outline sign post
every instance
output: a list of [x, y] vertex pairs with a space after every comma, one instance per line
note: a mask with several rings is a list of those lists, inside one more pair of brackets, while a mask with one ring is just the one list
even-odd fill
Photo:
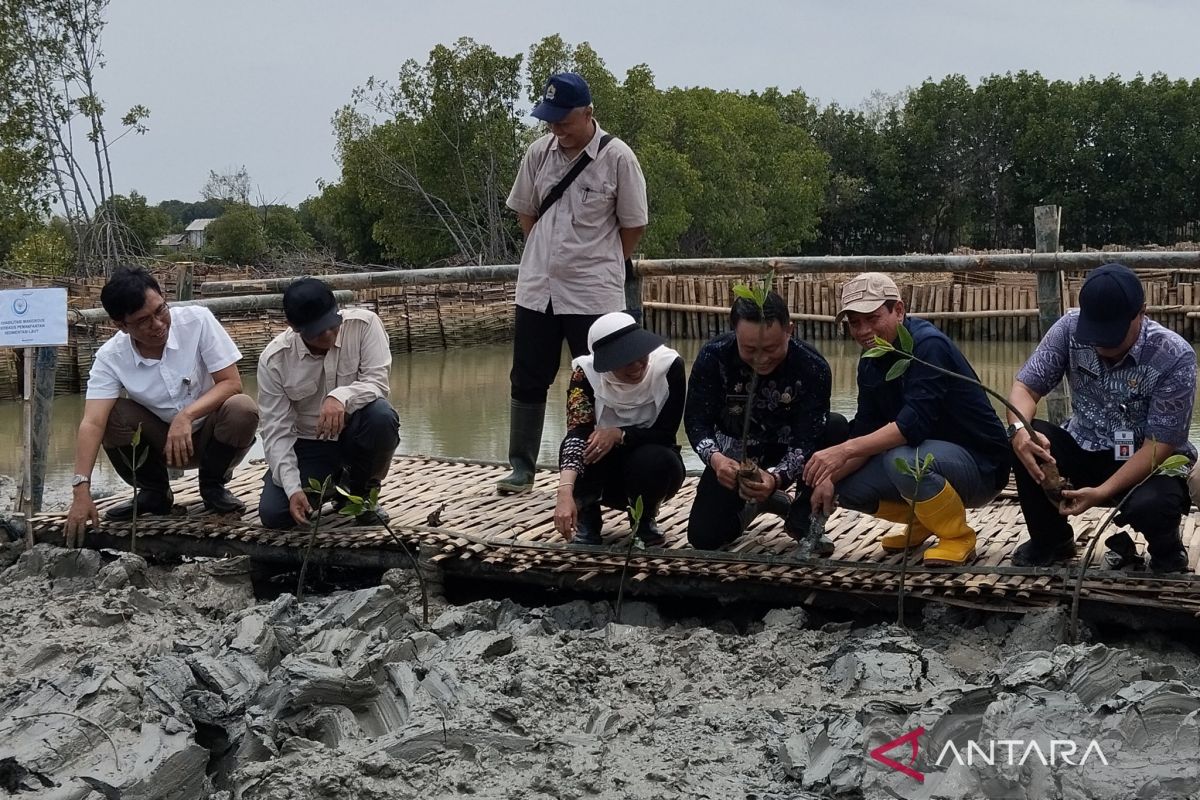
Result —
[[67, 297], [65, 288], [28, 288], [22, 289], [0, 290], [0, 347], [24, 348], [23, 396], [24, 400], [24, 471], [18, 510], [24, 515], [26, 543], [29, 548], [34, 544], [32, 522], [34, 509], [32, 464], [33, 460], [33, 405], [35, 348], [64, 346], [68, 343], [67, 324]]

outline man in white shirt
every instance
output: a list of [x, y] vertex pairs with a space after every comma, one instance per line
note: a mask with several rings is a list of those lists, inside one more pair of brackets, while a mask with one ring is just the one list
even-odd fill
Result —
[[[583, 78], [571, 72], [551, 76], [532, 115], [548, 124], [549, 132], [528, 147], [506, 203], [517, 215], [526, 240], [517, 283], [511, 391], [509, 459], [513, 472], [496, 483], [500, 493], [521, 493], [532, 489], [544, 419], [547, 394], [560, 365], [562, 344], [565, 338], [573, 358], [587, 354], [587, 331], [600, 315], [625, 309], [624, 285], [627, 265], [649, 221], [645, 181], [636, 156], [627, 144], [605, 133], [593, 117], [590, 90]], [[578, 167], [575, 177], [563, 191], [555, 191]]]
[[[283, 297], [284, 312], [290, 328], [272, 339], [259, 358], [258, 381], [264, 448], [269, 470], [265, 478], [259, 506], [260, 521], [267, 527], [283, 529], [306, 523], [317, 498], [307, 492], [309, 480], [331, 478], [331, 486], [341, 486], [352, 494], [365, 496], [382, 484], [398, 442], [399, 417], [388, 400], [391, 357], [387, 335], [378, 316], [366, 309], [339, 310], [330, 287], [316, 278], [300, 278], [288, 286]], [[358, 525], [380, 524], [388, 518], [379, 508], [356, 516]], [[342, 497], [331, 487], [331, 498], [336, 504]]]
[[[199, 306], [169, 307], [155, 278], [142, 268], [120, 268], [114, 272], [101, 291], [101, 303], [120, 331], [98, 350], [89, 374], [84, 411], [77, 438], [72, 502], [66, 525], [66, 542], [71, 546], [89, 525], [100, 522], [90, 491], [90, 477], [101, 445], [121, 478], [132, 485], [135, 476], [132, 438], [140, 425], [142, 433], [137, 458], [146, 457], [136, 469], [139, 514], [167, 514], [174, 504], [166, 468], [199, 467], [200, 494], [206, 509], [220, 513], [244, 513], [245, 505], [225, 487], [231, 473], [252, 445], [259, 414], [254, 400], [242, 393], [242, 382], [236, 366], [242, 354], [209, 310]], [[133, 515], [133, 501], [111, 508], [105, 516], [111, 520], [129, 520]]]

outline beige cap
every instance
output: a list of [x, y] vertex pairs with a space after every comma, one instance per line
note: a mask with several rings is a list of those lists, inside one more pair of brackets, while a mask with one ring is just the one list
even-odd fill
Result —
[[874, 272], [859, 274], [842, 287], [840, 309], [835, 319], [841, 321], [847, 312], [871, 313], [889, 300], [900, 300], [901, 296], [898, 287], [887, 274]]

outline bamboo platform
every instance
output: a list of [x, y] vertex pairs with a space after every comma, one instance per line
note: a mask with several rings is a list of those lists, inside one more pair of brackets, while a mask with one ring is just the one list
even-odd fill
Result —
[[[552, 472], [543, 472], [532, 494], [497, 496], [492, 483], [508, 471], [504, 465], [420, 456], [397, 456], [381, 494], [396, 531], [420, 556], [423, 566], [448, 576], [510, 581], [591, 591], [615, 590], [624, 562], [629, 527], [620, 511], [605, 511], [604, 547], [584, 547], [565, 543], [554, 530], [552, 521], [556, 480]], [[634, 549], [625, 591], [646, 597], [702, 596], [799, 604], [817, 601], [823, 596], [894, 608], [902, 556], [883, 554], [876, 541], [894, 525], [843, 509], [831, 516], [827, 531], [837, 546], [832, 558], [797, 560], [779, 517], [761, 516], [726, 551], [696, 551], [686, 543], [686, 523], [698, 479], [689, 476], [680, 492], [663, 506], [658, 520], [668, 540], [664, 549]], [[1050, 569], [1012, 567], [1010, 554], [1025, 537], [1023, 519], [1011, 491], [990, 506], [969, 513], [979, 533], [978, 556], [963, 568], [925, 568], [918, 554], [911, 555], [906, 577], [910, 597], [988, 610], [1019, 612], [1070, 601], [1080, 564]], [[274, 531], [257, 525], [256, 506], [265, 467], [251, 464], [236, 474], [229, 488], [245, 500], [250, 512], [239, 519], [203, 513], [194, 476], [175, 483], [176, 508], [171, 516], [145, 517], [139, 521], [138, 552], [165, 555], [246, 555], [298, 565], [309, 531]], [[1082, 608], [1122, 607], [1131, 612], [1172, 611], [1200, 618], [1200, 578], [1194, 574], [1200, 557], [1200, 536], [1194, 514], [1185, 519], [1183, 535], [1192, 574], [1162, 579], [1143, 572], [1113, 573], [1093, 564], [1083, 584]], [[369, 568], [408, 567], [408, 560], [384, 529], [353, 527], [346, 518], [327, 515], [314, 547], [312, 562]], [[106, 523], [88, 534], [87, 546], [128, 548], [129, 524]], [[62, 542], [64, 514], [43, 514], [35, 518], [34, 529], [39, 541]], [[1104, 510], [1095, 509], [1074, 521], [1081, 556]], [[116, 495], [98, 502], [101, 511], [123, 499]]]

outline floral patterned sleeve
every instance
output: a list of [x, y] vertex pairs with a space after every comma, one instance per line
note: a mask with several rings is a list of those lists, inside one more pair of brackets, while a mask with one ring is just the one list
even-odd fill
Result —
[[560, 447], [559, 470], [571, 469], [582, 475], [585, 468], [583, 454], [587, 439], [595, 427], [594, 392], [582, 369], [577, 367], [572, 373], [567, 394], [566, 421], [567, 433]]

